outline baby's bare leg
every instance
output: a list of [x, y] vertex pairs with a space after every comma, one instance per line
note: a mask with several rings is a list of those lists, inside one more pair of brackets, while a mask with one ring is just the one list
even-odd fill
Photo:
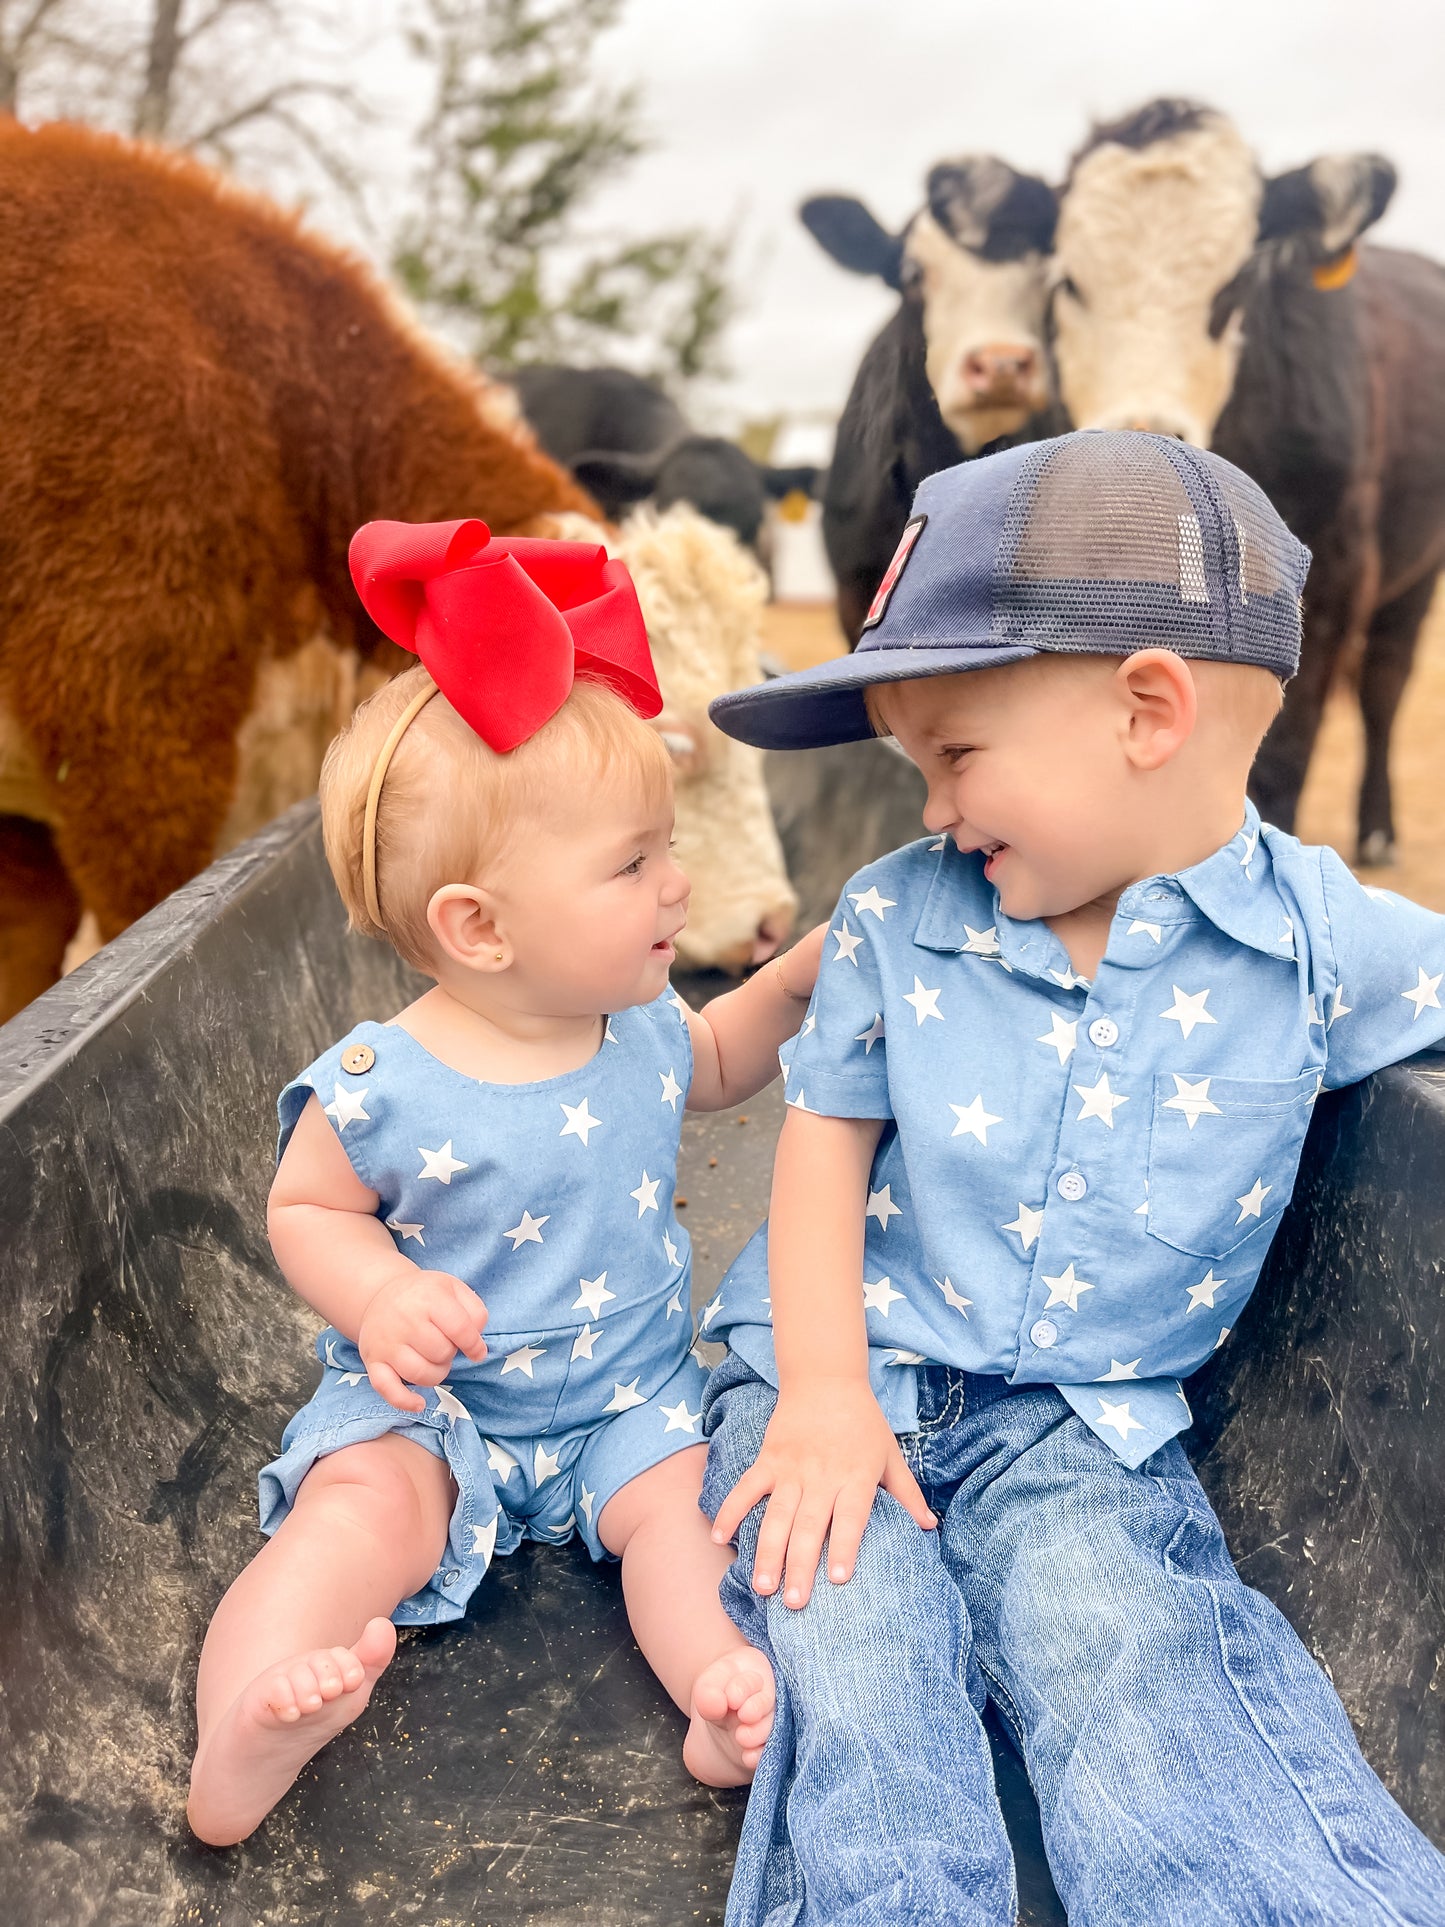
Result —
[[292, 1512], [222, 1599], [205, 1638], [197, 1687], [198, 1746], [193, 1767], [188, 1814], [195, 1833], [212, 1845], [231, 1845], [254, 1831], [319, 1747], [359, 1715], [396, 1647], [390, 1612], [432, 1576], [445, 1545], [454, 1489], [448, 1466], [410, 1440], [390, 1434], [320, 1458], [300, 1485]]
[[597, 1526], [604, 1546], [621, 1557], [624, 1594], [634, 1635], [658, 1678], [691, 1722], [683, 1751], [684, 1762], [697, 1779], [712, 1786], [746, 1784], [751, 1778], [773, 1722], [774, 1677], [767, 1659], [745, 1641], [724, 1612], [717, 1591], [733, 1554], [712, 1541], [709, 1524], [697, 1505], [707, 1449], [702, 1444], [674, 1455], [624, 1485], [605, 1506]]

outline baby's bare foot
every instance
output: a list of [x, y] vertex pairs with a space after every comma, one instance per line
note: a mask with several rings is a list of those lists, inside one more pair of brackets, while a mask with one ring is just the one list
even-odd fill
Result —
[[251, 1681], [213, 1727], [198, 1750], [192, 1772], [188, 1817], [193, 1831], [210, 1845], [227, 1846], [244, 1839], [257, 1827], [291, 1785], [303, 1765], [330, 1739], [364, 1711], [376, 1682], [394, 1654], [397, 1634], [389, 1620], [371, 1619], [354, 1646], [313, 1650], [271, 1667]]
[[693, 1684], [691, 1723], [683, 1747], [684, 1763], [697, 1780], [707, 1785], [726, 1786], [746, 1784], [751, 1780], [774, 1720], [775, 1690], [772, 1668], [762, 1653], [748, 1645], [738, 1645], [707, 1667]]

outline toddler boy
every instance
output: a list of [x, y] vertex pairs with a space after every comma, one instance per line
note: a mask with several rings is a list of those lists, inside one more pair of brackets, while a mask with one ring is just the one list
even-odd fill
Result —
[[1290, 1195], [1315, 1096], [1433, 1044], [1445, 1033], [1445, 919], [1357, 883], [1337, 856], [1263, 826], [1244, 796], [1249, 764], [1297, 666], [1306, 553], [1251, 481], [1218, 457], [1153, 435], [1085, 433], [1014, 449], [927, 480], [854, 656], [719, 699], [715, 720], [743, 740], [780, 749], [891, 735], [927, 777], [926, 838], [867, 867], [846, 888], [789, 1074], [770, 1220], [729, 1272], [707, 1324], [731, 1349], [708, 1386], [708, 1509], [741, 1550], [725, 1598], [745, 1636], [773, 1657], [778, 1717], [752, 1792], [729, 1923], [1013, 1923], [1015, 1884], [980, 1714], [991, 1697], [1028, 1763], [1053, 1875], [1072, 1923], [1445, 1923], [1445, 1864], [1365, 1765], [1333, 1688], [1280, 1614], [1239, 1578], [1176, 1434], [1190, 1423], [1181, 1379], [1228, 1341]]

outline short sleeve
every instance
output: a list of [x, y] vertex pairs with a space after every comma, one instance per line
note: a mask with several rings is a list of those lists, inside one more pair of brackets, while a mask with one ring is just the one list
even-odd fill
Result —
[[787, 1065], [786, 1100], [790, 1106], [834, 1117], [891, 1120], [893, 1113], [889, 1094], [880, 961], [875, 945], [884, 939], [884, 925], [856, 912], [849, 896], [866, 887], [866, 874], [849, 883], [830, 922], [812, 1001]]
[[1392, 893], [1363, 887], [1333, 849], [1320, 851], [1323, 892], [1336, 979], [1323, 995], [1317, 1018], [1326, 1026], [1326, 1087], [1343, 1087], [1418, 1052], [1441, 1048], [1445, 1033], [1445, 917]]

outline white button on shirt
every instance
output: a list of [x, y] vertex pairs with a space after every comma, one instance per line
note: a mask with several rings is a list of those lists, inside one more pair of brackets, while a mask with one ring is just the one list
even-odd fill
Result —
[[[871, 865], [850, 883], [833, 925], [853, 936], [820, 966], [809, 1032], [789, 1048], [788, 1102], [817, 1114], [883, 1121], [869, 1183], [863, 1278], [888, 1280], [864, 1305], [871, 1382], [892, 1430], [916, 1429], [918, 1360], [1057, 1388], [1082, 1420], [1127, 1463], [1136, 1466], [1189, 1422], [1178, 1379], [1202, 1364], [1237, 1325], [1291, 1193], [1315, 1098], [1445, 1039], [1445, 917], [1358, 883], [1338, 856], [1261, 825], [1251, 806], [1240, 833], [1199, 864], [1123, 891], [1093, 981], [1081, 977], [1046, 923], [1009, 919], [977, 856], [946, 841], [920, 841]], [[734, 1262], [709, 1329], [775, 1385], [764, 1230]], [[920, 982], [934, 999], [937, 1021], [920, 1025], [906, 1004]], [[850, 897], [876, 890], [884, 914], [857, 919]]]
[[1032, 1327], [1029, 1334], [1031, 1342], [1037, 1347], [1046, 1349], [1053, 1346], [1057, 1341], [1058, 1331], [1054, 1323], [1046, 1319], [1040, 1319]]

